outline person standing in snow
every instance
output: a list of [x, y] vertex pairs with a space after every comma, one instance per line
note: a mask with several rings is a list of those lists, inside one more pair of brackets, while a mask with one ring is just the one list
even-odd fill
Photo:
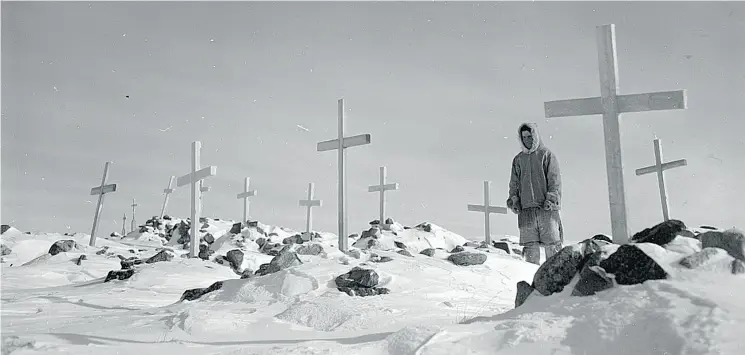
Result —
[[522, 123], [518, 129], [518, 139], [522, 150], [513, 158], [509, 186], [509, 197], [507, 201], [508, 208], [514, 213], [518, 215], [519, 243], [524, 247], [523, 254], [527, 262], [540, 265], [540, 247], [544, 248], [547, 259], [556, 254], [563, 247], [563, 229], [559, 212], [561, 203], [561, 178], [558, 159], [541, 141], [536, 123]]

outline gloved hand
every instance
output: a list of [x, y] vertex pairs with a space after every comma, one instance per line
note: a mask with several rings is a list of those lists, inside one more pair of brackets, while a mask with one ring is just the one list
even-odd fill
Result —
[[515, 214], [519, 214], [520, 210], [520, 206], [518, 197], [516, 196], [512, 196], [512, 197], [508, 199], [506, 203], [508, 208]]
[[547, 211], [554, 210], [558, 210], [558, 205], [554, 202], [548, 199], [546, 199], [543, 204], [543, 209]]

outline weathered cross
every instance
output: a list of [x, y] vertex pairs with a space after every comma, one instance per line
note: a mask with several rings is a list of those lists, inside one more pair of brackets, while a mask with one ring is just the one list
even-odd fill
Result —
[[380, 196], [380, 218], [379, 225], [382, 226], [385, 222], [385, 191], [393, 190], [397, 190], [399, 186], [398, 183], [394, 183], [386, 184], [387, 171], [385, 166], [380, 166], [380, 176], [379, 185], [373, 185], [368, 187], [368, 192], [379, 192]]
[[168, 201], [169, 201], [169, 195], [174, 192], [173, 185], [174, 181], [176, 177], [174, 176], [170, 176], [169, 181], [168, 188], [163, 190], [165, 194], [165, 196], [160, 215], [161, 220], [164, 215]]
[[257, 190], [249, 190], [250, 182], [250, 178], [245, 176], [244, 183], [244, 192], [237, 194], [237, 199], [243, 199], [243, 218], [242, 223], [247, 223], [249, 214], [249, 203], [248, 198], [257, 195]]
[[111, 192], [115, 192], [117, 188], [117, 183], [107, 185], [106, 183], [111, 162], [106, 162], [105, 164], [104, 171], [101, 183], [98, 187], [92, 188], [90, 194], [99, 196], [95, 213], [94, 218], [89, 245], [91, 246], [95, 246], [96, 240], [96, 232], [98, 224], [100, 219], [100, 215], [103, 207], [104, 197], [105, 194]]
[[490, 214], [492, 213], [507, 214], [507, 207], [490, 206], [490, 181], [484, 181], [484, 205], [478, 205], [468, 204], [468, 211], [480, 212], [484, 213], [485, 219], [485, 240], [488, 245], [492, 244], [491, 243], [490, 226]]
[[654, 138], [655, 165], [642, 168], [636, 170], [636, 175], [639, 176], [652, 173], [657, 173], [658, 182], [661, 201], [664, 220], [669, 220], [669, 209], [666, 189], [664, 179], [664, 171], [678, 167], [682, 167], [687, 165], [687, 161], [683, 159], [662, 163], [663, 159], [661, 149], [661, 144], [659, 138]]
[[191, 185], [191, 228], [190, 251], [190, 257], [197, 257], [200, 242], [199, 237], [199, 232], [200, 226], [199, 219], [201, 211], [201, 207], [199, 201], [202, 193], [199, 182], [204, 179], [216, 175], [217, 166], [209, 166], [200, 170], [200, 163], [201, 141], [193, 141], [192, 146], [191, 173], [178, 178], [177, 181], [177, 186]]
[[338, 150], [338, 236], [339, 244], [338, 248], [343, 252], [348, 251], [347, 216], [346, 172], [346, 148], [362, 145], [371, 144], [371, 134], [365, 134], [349, 137], [344, 137], [345, 133], [345, 126], [344, 103], [343, 99], [338, 99], [338, 138], [333, 140], [324, 141], [317, 144], [317, 151]]
[[122, 234], [122, 236], [125, 236], [127, 234], [126, 231], [125, 227], [126, 225], [126, 213], [124, 213], [123, 216]]
[[306, 231], [308, 240], [312, 240], [312, 207], [320, 207], [322, 204], [322, 200], [314, 200], [314, 183], [310, 182], [308, 186], [308, 191], [307, 200], [300, 200], [298, 204], [302, 207], [307, 207], [306, 218]]
[[623, 174], [623, 164], [619, 123], [619, 117], [621, 113], [658, 110], [685, 109], [687, 105], [686, 90], [638, 94], [618, 95], [618, 75], [615, 32], [615, 26], [611, 24], [597, 27], [596, 33], [598, 48], [599, 75], [601, 87], [601, 96], [586, 98], [544, 102], [545, 114], [547, 118], [569, 116], [602, 114], [603, 121], [607, 175], [613, 240], [620, 244], [626, 244], [629, 238], [626, 201]]
[[137, 204], [136, 203], [134, 197], [133, 199], [133, 203], [131, 206], [133, 211], [132, 215], [131, 224], [131, 232], [134, 232], [136, 229], [135, 210], [135, 207], [139, 205]]

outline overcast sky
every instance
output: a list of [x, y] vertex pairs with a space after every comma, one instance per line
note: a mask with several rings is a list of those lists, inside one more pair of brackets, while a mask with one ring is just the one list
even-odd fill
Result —
[[[568, 241], [611, 232], [601, 116], [544, 118], [543, 102], [600, 95], [595, 26], [611, 23], [616, 24], [620, 94], [687, 89], [689, 109], [623, 114], [621, 120], [629, 225], [632, 233], [662, 220], [656, 175], [634, 176], [634, 170], [654, 163], [653, 137], [660, 137], [665, 160], [687, 159], [688, 167], [666, 171], [671, 215], [691, 225], [745, 226], [745, 163], [745, 116], [745, 2], [547, 2], [434, 2], [275, 2], [141, 2], [2, 2], [2, 222], [26, 231], [90, 232], [96, 200], [88, 191], [99, 184], [105, 161], [113, 161], [109, 181], [120, 184], [117, 193], [107, 194], [99, 233], [120, 232], [122, 214], [130, 216], [132, 199], [137, 198], [137, 222], [159, 213], [169, 176], [189, 173], [191, 141], [202, 141], [202, 166], [217, 165], [217, 176], [205, 180], [212, 189], [204, 198], [204, 216], [240, 220], [243, 206], [236, 197], [248, 175], [259, 196], [251, 199], [251, 218], [300, 230], [305, 226], [305, 210], [298, 205], [311, 181], [324, 205], [314, 211], [314, 227], [336, 233], [336, 151], [316, 152], [317, 142], [336, 138], [337, 99], [346, 99], [348, 135], [371, 133], [373, 143], [348, 150], [350, 233], [359, 232], [378, 216], [378, 195], [366, 189], [377, 182], [380, 165], [387, 165], [389, 182], [398, 182], [401, 188], [388, 194], [388, 215], [408, 226], [427, 220], [471, 238], [483, 235], [483, 214], [467, 211], [467, 204], [483, 203], [483, 180], [492, 181], [492, 205], [505, 205], [511, 161], [519, 149], [516, 129], [521, 122], [537, 122], [545, 143], [560, 159], [563, 183], [563, 220]], [[189, 215], [189, 190], [183, 187], [173, 194], [167, 213], [184, 218]], [[517, 234], [516, 215], [492, 215], [493, 234]]]

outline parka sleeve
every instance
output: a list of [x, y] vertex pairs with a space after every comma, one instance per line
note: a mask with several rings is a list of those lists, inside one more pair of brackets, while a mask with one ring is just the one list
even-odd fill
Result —
[[520, 174], [520, 170], [518, 162], [516, 157], [512, 160], [511, 171], [511, 175], [509, 185], [509, 189], [507, 203], [508, 207], [510, 207], [514, 204], [519, 202], [519, 192]]
[[547, 194], [546, 199], [557, 205], [561, 205], [561, 175], [559, 162], [555, 154], [551, 153], [546, 156], [546, 166], [545, 166], [547, 186]]

